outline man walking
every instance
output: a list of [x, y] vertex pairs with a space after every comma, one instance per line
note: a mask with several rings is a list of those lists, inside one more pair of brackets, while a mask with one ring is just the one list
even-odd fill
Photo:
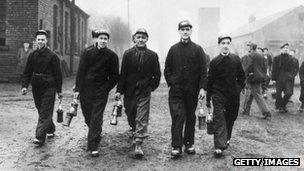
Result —
[[149, 118], [150, 102], [151, 96], [151, 92], [155, 90], [159, 85], [161, 73], [157, 54], [151, 50], [147, 48], [146, 44], [148, 40], [148, 34], [146, 30], [141, 28], [142, 29], [138, 29], [134, 35], [135, 46], [125, 51], [122, 61], [122, 65], [121, 70], [120, 77], [117, 88], [117, 92], [116, 96], [120, 98], [121, 94], [124, 94], [124, 104], [126, 113], [128, 118], [128, 122], [134, 133], [135, 151], [135, 157], [142, 157], [144, 154], [141, 147], [142, 147], [143, 140], [148, 136], [147, 131]]
[[52, 120], [56, 91], [58, 95], [58, 98], [62, 98], [61, 92], [62, 90], [62, 76], [60, 66], [60, 62], [58, 56], [47, 47], [47, 41], [48, 35], [45, 30], [40, 30], [36, 32], [36, 40], [38, 49], [31, 53], [28, 58], [25, 69], [22, 76], [22, 94], [26, 94], [30, 81], [32, 86], [32, 91], [36, 108], [37, 108], [39, 116], [38, 123], [36, 129], [36, 137], [33, 142], [35, 144], [41, 146], [45, 143], [46, 136], [53, 137], [55, 130], [55, 126]]
[[[181, 37], [181, 40], [170, 48], [165, 63], [164, 73], [167, 84], [170, 88], [169, 93], [169, 105], [172, 122], [171, 128], [172, 142], [171, 144], [173, 148], [171, 154], [174, 157], [179, 157], [181, 154], [183, 144], [185, 147], [184, 151], [189, 154], [195, 154], [194, 142], [196, 115], [195, 117], [195, 112], [197, 105], [198, 97], [202, 99], [205, 95], [206, 84], [207, 82], [207, 76], [206, 57], [202, 48], [191, 40], [190, 37], [192, 33], [192, 26], [188, 20], [183, 20], [178, 25], [178, 30]], [[184, 135], [183, 132], [183, 127], [184, 129]]]
[[214, 153], [216, 158], [222, 156], [222, 151], [228, 147], [231, 137], [233, 125], [238, 115], [239, 106], [240, 102], [240, 91], [244, 88], [245, 84], [245, 74], [243, 70], [240, 58], [237, 55], [230, 53], [230, 45], [232, 40], [230, 36], [225, 35], [218, 38], [218, 43], [220, 51], [220, 54], [213, 59], [210, 63], [210, 68], [208, 72], [207, 97], [206, 106], [211, 109], [210, 101], [212, 100], [213, 108], [214, 140], [215, 151]]
[[[286, 106], [290, 97], [292, 96], [293, 92], [293, 81], [294, 67], [294, 63], [292, 57], [288, 54], [289, 50], [289, 45], [290, 44], [286, 43], [281, 46], [281, 54], [275, 57], [273, 61], [272, 76], [272, 80], [277, 82], [276, 83], [276, 100], [275, 105], [276, 109], [278, 109], [280, 113], [284, 113], [288, 112]], [[282, 92], [284, 92], [284, 96], [282, 98]]]
[[80, 99], [80, 103], [85, 120], [85, 122], [89, 129], [88, 134], [88, 148], [91, 152], [92, 157], [98, 157], [99, 155], [98, 148], [101, 137], [103, 118], [103, 113], [107, 103], [109, 91], [114, 88], [118, 80], [119, 74], [119, 69], [118, 56], [111, 50], [107, 48], [108, 43], [110, 36], [108, 32], [104, 30], [97, 30], [91, 33], [96, 42], [96, 46], [91, 46], [85, 49], [81, 57], [77, 74], [76, 78], [75, 93], [76, 98], [79, 94]]
[[246, 78], [246, 88], [247, 86], [245, 97], [242, 114], [247, 115], [251, 114], [250, 113], [250, 108], [254, 97], [258, 105], [258, 106], [262, 112], [263, 118], [267, 119], [265, 118], [271, 117], [271, 115], [267, 105], [262, 95], [262, 84], [267, 78], [266, 71], [267, 73], [267, 65], [266, 60], [260, 53], [256, 52], [257, 45], [255, 44], [251, 44], [251, 50], [249, 54], [248, 53], [248, 58], [247, 60], [248, 62], [246, 66], [244, 66], [244, 70]]

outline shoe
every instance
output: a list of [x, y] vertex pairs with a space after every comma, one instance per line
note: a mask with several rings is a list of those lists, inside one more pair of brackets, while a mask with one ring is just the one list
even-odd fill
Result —
[[222, 157], [223, 153], [221, 149], [215, 149], [214, 154], [215, 158], [219, 158]]
[[97, 151], [91, 151], [91, 156], [94, 157], [99, 157], [99, 152]]
[[174, 147], [171, 152], [171, 156], [174, 158], [177, 158], [181, 156], [182, 152], [181, 148], [179, 147]]
[[51, 134], [46, 134], [46, 137], [48, 138], [52, 138], [56, 135], [53, 133], [49, 133]]
[[41, 146], [45, 143], [43, 141], [39, 140], [36, 138], [33, 140], [33, 143], [39, 146]]
[[196, 153], [195, 148], [194, 149], [193, 145], [187, 145], [184, 150], [184, 152], [188, 154], [193, 155]]
[[263, 94], [263, 97], [266, 101], [267, 99], [267, 94], [265, 94], [267, 93]]
[[228, 140], [226, 144], [227, 144], [227, 147], [230, 146], [230, 140]]

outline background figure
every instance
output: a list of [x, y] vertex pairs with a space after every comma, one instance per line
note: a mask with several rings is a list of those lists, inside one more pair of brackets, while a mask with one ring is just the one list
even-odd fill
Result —
[[[292, 96], [293, 90], [293, 82], [294, 76], [293, 78], [294, 72], [294, 62], [292, 57], [288, 54], [289, 52], [289, 45], [290, 44], [286, 43], [281, 46], [281, 54], [275, 57], [273, 61], [272, 74], [272, 80], [277, 82], [276, 83], [276, 98], [275, 107], [280, 113], [284, 113], [288, 112], [286, 106], [290, 97]], [[284, 93], [284, 95], [282, 98], [282, 93]]]
[[266, 118], [271, 116], [270, 112], [266, 103], [262, 96], [262, 92], [261, 88], [263, 81], [264, 83], [266, 79], [267, 65], [266, 60], [262, 55], [261, 49], [260, 47], [260, 52], [259, 54], [256, 50], [256, 44], [251, 44], [252, 49], [251, 50], [250, 54], [248, 54], [248, 63], [244, 68], [244, 70], [246, 78], [246, 86], [248, 87], [246, 90], [245, 97], [242, 114], [246, 115], [250, 115], [250, 110], [253, 99], [253, 97], [258, 105], [258, 106], [262, 112], [263, 117], [266, 119]]
[[29, 47], [29, 43], [25, 42], [23, 45], [23, 47], [18, 50], [17, 57], [18, 64], [17, 65], [17, 73], [18, 75], [19, 73], [20, 77], [23, 72], [24, 71], [27, 60], [30, 54], [33, 50]]
[[[289, 53], [291, 56], [293, 60], [293, 65], [294, 63], [293, 68], [293, 78], [292, 91], [292, 95], [294, 91], [295, 78], [299, 71], [299, 62], [297, 57], [295, 56], [296, 52], [293, 48], [292, 50], [289, 51]], [[291, 98], [290, 100], [289, 98], [289, 102], [292, 102]]]
[[304, 61], [303, 61], [300, 67], [299, 72], [300, 81], [301, 91], [299, 99], [301, 103], [301, 105], [299, 109], [300, 112], [303, 112], [304, 108]]

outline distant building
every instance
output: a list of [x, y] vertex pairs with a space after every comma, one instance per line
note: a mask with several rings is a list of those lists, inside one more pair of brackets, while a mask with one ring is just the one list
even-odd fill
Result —
[[1, 0], [0, 3], [0, 71], [0, 81], [10, 81], [14, 80], [18, 77], [16, 74], [16, 67], [17, 63], [16, 56], [18, 50], [24, 42], [32, 43], [35, 32], [39, 29], [43, 29], [49, 31], [49, 41], [48, 46], [62, 56], [72, 70], [75, 71], [76, 69], [78, 59], [73, 57], [77, 57], [87, 42], [87, 37], [88, 33], [87, 28], [89, 15], [82, 11], [79, 7], [75, 5], [75, 0], [69, 1], [71, 0]]
[[267, 17], [260, 20], [256, 20], [251, 16], [250, 20], [251, 22], [239, 28], [232, 32], [233, 46], [236, 52], [241, 56], [242, 56], [246, 53], [245, 48], [247, 42], [249, 41], [253, 42], [257, 44], [261, 47], [266, 47], [275, 55], [280, 53], [280, 47], [283, 43], [287, 42], [294, 48], [298, 51], [297, 55], [302, 57], [304, 54], [304, 6], [298, 6], [272, 15]]
[[207, 47], [214, 46], [217, 44], [217, 38], [219, 34], [219, 29], [220, 13], [220, 9], [218, 8], [205, 8], [205, 7], [199, 9], [198, 22], [198, 43], [204, 47], [209, 54], [213, 55], [212, 48], [211, 49]]

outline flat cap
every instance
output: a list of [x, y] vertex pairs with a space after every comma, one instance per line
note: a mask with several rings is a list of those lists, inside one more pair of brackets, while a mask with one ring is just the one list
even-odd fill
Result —
[[139, 34], [143, 34], [147, 36], [148, 38], [149, 36], [146, 29], [142, 28], [138, 28], [140, 29], [137, 29], [134, 35]]
[[110, 36], [107, 30], [101, 29], [96, 29], [98, 30], [93, 30], [92, 33], [92, 38], [97, 38], [101, 35], [106, 35], [109, 39], [110, 37]]
[[180, 28], [188, 27], [192, 28], [193, 27], [189, 20], [184, 20], [180, 22], [179, 22], [178, 26], [178, 30], [182, 29]]
[[227, 39], [229, 39], [231, 43], [232, 39], [229, 35], [222, 35], [218, 37], [218, 44], [220, 44], [222, 40]]
[[282, 49], [286, 46], [290, 46], [289, 45], [288, 43], [284, 43], [280, 48]]
[[47, 31], [43, 30], [38, 30], [35, 35], [36, 38], [38, 34], [39, 35], [45, 35], [48, 39], [48, 35]]

